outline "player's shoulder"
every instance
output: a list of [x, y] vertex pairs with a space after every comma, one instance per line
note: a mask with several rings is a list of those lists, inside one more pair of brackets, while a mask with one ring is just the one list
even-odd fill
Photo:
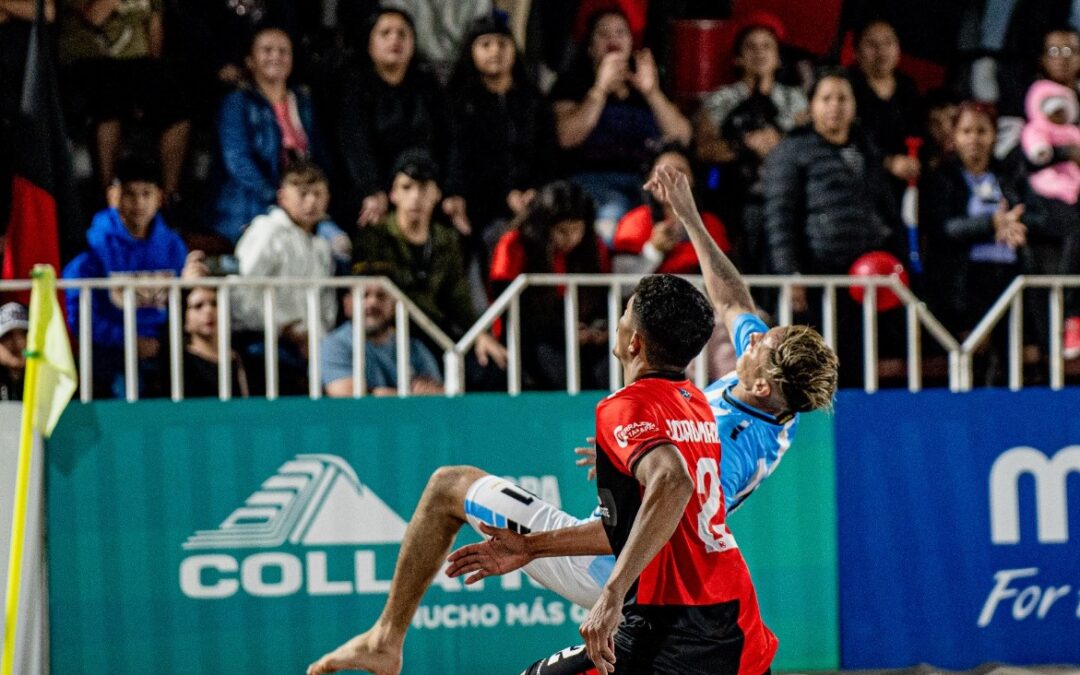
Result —
[[650, 377], [638, 380], [605, 397], [597, 406], [598, 411], [609, 409], [628, 407], [636, 408], [653, 407], [666, 401], [684, 400], [691, 402], [695, 400], [707, 402], [706, 395], [686, 380], [678, 381], [661, 377]]
[[723, 400], [723, 393], [731, 387], [738, 383], [738, 376], [737, 371], [733, 370], [709, 384], [702, 390], [707, 400], [711, 403], [716, 403]]
[[656, 392], [655, 388], [648, 386], [648, 380], [638, 380], [623, 387], [601, 400], [597, 407], [598, 411], [638, 406], [647, 403]]

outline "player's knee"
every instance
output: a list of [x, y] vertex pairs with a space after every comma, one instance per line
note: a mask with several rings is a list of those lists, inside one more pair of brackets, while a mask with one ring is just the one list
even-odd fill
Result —
[[467, 492], [472, 483], [487, 474], [480, 469], [470, 466], [445, 466], [439, 468], [432, 474], [425, 491], [434, 498], [445, 500], [451, 503], [461, 503], [464, 499]]

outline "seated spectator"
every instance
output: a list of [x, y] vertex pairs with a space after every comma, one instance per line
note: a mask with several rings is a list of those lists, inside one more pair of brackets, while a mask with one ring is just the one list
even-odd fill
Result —
[[[607, 251], [593, 230], [594, 207], [590, 198], [578, 185], [564, 181], [558, 181], [542, 187], [535, 198], [515, 220], [511, 230], [501, 238], [494, 252], [490, 276], [493, 293], [498, 295], [519, 275], [525, 273], [547, 273], [566, 274], [611, 272]], [[543, 389], [567, 389], [564, 287], [534, 286], [526, 289], [521, 296], [521, 344], [524, 371], [532, 387]], [[606, 389], [608, 385], [608, 335], [606, 321], [606, 288], [579, 289], [578, 337], [580, 361], [581, 385], [583, 389]]]
[[[218, 343], [218, 310], [216, 289], [208, 287], [198, 287], [185, 292], [183, 301], [184, 311], [183, 329], [185, 340], [183, 359], [183, 398], [217, 397], [219, 393], [218, 369], [220, 358]], [[246, 398], [250, 395], [246, 372], [238, 354], [235, 350], [230, 354], [231, 392], [232, 397]]]
[[292, 69], [292, 44], [287, 34], [276, 28], [264, 28], [255, 33], [246, 61], [250, 82], [228, 95], [223, 102], [218, 127], [222, 169], [225, 175], [216, 203], [216, 230], [234, 245], [248, 224], [274, 204], [283, 172], [294, 162], [311, 159], [321, 166], [328, 165], [316, 124], [311, 98], [305, 90], [287, 86]]
[[[419, 309], [453, 339], [459, 339], [479, 318], [472, 302], [458, 234], [453, 228], [435, 219], [435, 210], [442, 197], [437, 181], [438, 167], [426, 152], [414, 150], [403, 153], [394, 166], [390, 202], [394, 207], [379, 225], [359, 229], [354, 245], [356, 259], [352, 270], [356, 275], [386, 276], [416, 304]], [[505, 368], [506, 350], [486, 331], [476, 341], [473, 362], [466, 364], [467, 374], [476, 385], [483, 386], [497, 377], [491, 369]]]
[[[398, 396], [397, 351], [395, 337], [395, 304], [392, 297], [382, 288], [376, 285], [365, 287], [363, 306], [364, 310], [363, 324], [366, 338], [364, 345], [365, 352], [364, 373], [367, 391], [374, 396]], [[327, 335], [321, 346], [321, 368], [324, 391], [330, 397], [351, 397], [353, 393], [352, 371], [353, 367], [351, 292], [346, 292], [343, 302], [344, 313], [350, 319]], [[439, 366], [435, 357], [422, 341], [415, 337], [409, 337], [409, 363], [411, 375], [408, 389], [411, 395], [435, 395], [444, 393]]]
[[26, 308], [20, 304], [12, 302], [0, 306], [0, 401], [21, 401], [23, 394], [23, 383], [26, 365], [25, 351], [27, 344], [28, 317]]
[[771, 117], [769, 126], [754, 130], [757, 136], [748, 143], [764, 146], [759, 154], [763, 156], [777, 144], [783, 135], [805, 121], [808, 103], [802, 90], [776, 81], [781, 65], [779, 43], [784, 34], [783, 26], [775, 16], [764, 12], [756, 12], [742, 23], [734, 41], [735, 66], [740, 79], [705, 96], [696, 119], [696, 146], [698, 159], [712, 164], [737, 160], [737, 150], [723, 133], [725, 125], [735, 108], [756, 94], [766, 97], [773, 104], [775, 112]]
[[[366, 44], [345, 77], [340, 98], [339, 123], [339, 142], [345, 171], [344, 180], [347, 187], [338, 222], [368, 225], [382, 222], [390, 208], [385, 188], [393, 182], [395, 161], [404, 151], [415, 148], [424, 149], [438, 162], [445, 162], [448, 142], [444, 101], [437, 82], [428, 65], [419, 59], [415, 50], [416, 35], [413, 21], [408, 13], [400, 9], [382, 8], [370, 18]], [[463, 202], [451, 201], [446, 206], [456, 226], [464, 232], [469, 230]]]
[[[898, 211], [882, 162], [872, 146], [855, 128], [855, 99], [845, 70], [830, 68], [823, 71], [810, 92], [810, 124], [791, 133], [764, 160], [765, 231], [771, 271], [776, 274], [845, 274], [860, 255], [875, 250], [888, 250], [902, 258], [906, 253]], [[862, 333], [858, 330], [839, 331], [838, 351], [841, 361], [841, 377], [845, 387], [861, 382]], [[811, 303], [804, 287], [792, 288], [792, 308], [808, 323], [821, 326], [819, 291], [813, 294]], [[861, 308], [844, 293], [837, 293], [837, 324], [858, 327]]]
[[811, 122], [785, 138], [765, 160], [766, 222], [773, 272], [779, 274], [846, 274], [852, 262], [865, 252], [886, 247], [898, 227], [895, 203], [888, 191], [878, 156], [854, 126], [855, 103], [850, 82], [842, 69], [826, 69], [812, 88], [810, 106]]
[[1080, 35], [1073, 26], [1067, 27], [1057, 27], [1047, 32], [1044, 36], [1038, 66], [1040, 76], [1051, 81], [1080, 93]]
[[921, 102], [914, 80], [896, 70], [901, 55], [900, 42], [892, 25], [883, 20], [873, 20], [855, 33], [856, 65], [850, 75], [858, 116], [864, 131], [883, 156], [884, 166], [892, 176], [904, 184], [918, 177], [921, 169], [919, 159], [908, 156], [905, 141], [908, 136], [923, 136]]
[[[159, 168], [152, 160], [130, 155], [118, 161], [115, 169], [118, 183], [118, 207], [106, 209], [96, 214], [86, 235], [89, 249], [77, 256], [64, 268], [62, 276], [67, 279], [93, 279], [109, 277], [176, 277], [183, 271], [188, 252], [181, 238], [167, 226], [159, 211], [163, 197]], [[123, 397], [125, 393], [124, 362], [123, 294], [121, 289], [92, 291], [93, 394], [95, 398]], [[154, 289], [141, 288], [136, 291], [136, 336], [140, 378], [139, 387], [140, 396], [157, 391], [159, 370], [160, 331], [166, 320], [166, 294]], [[79, 329], [79, 291], [70, 288], [66, 293], [68, 328], [77, 336]]]
[[[938, 314], [954, 332], [961, 334], [972, 329], [1016, 275], [1033, 271], [1028, 239], [1048, 227], [1046, 219], [1035, 206], [1021, 170], [997, 160], [993, 155], [996, 130], [995, 112], [988, 104], [966, 102], [961, 104], [954, 131], [955, 159], [946, 162], [926, 183], [922, 192], [923, 222], [928, 239], [926, 268], [930, 287], [940, 288], [940, 297], [934, 298], [940, 306]], [[1004, 323], [993, 339], [999, 359], [1004, 352], [1005, 328]]]
[[249, 54], [252, 36], [262, 28], [274, 25], [295, 38], [298, 34], [292, 3], [285, 0], [211, 0], [195, 3], [182, 0], [166, 0], [166, 21], [169, 28], [166, 43], [166, 57], [178, 63], [192, 93], [196, 128], [211, 121], [217, 116], [222, 98], [243, 82], [247, 76], [246, 59]]
[[553, 103], [558, 143], [565, 151], [564, 164], [572, 180], [588, 192], [596, 206], [596, 230], [608, 245], [611, 241], [618, 219], [641, 202], [640, 169], [649, 159], [649, 142], [674, 141], [688, 145], [692, 130], [689, 122], [661, 90], [656, 64], [649, 49], [632, 54], [633, 42], [626, 16], [618, 10], [601, 10], [591, 16], [582, 52], [572, 68], [559, 78], [550, 95]]
[[[752, 274], [766, 272], [766, 261], [761, 170], [764, 159], [788, 132], [807, 119], [807, 98], [800, 88], [784, 84], [776, 80], [781, 68], [780, 43], [785, 31], [780, 19], [766, 12], [756, 11], [740, 23], [734, 42], [734, 64], [740, 80], [705, 96], [696, 119], [696, 150], [698, 159], [705, 163], [722, 164], [714, 194], [706, 193], [707, 202], [723, 220], [736, 247], [735, 258], [741, 271]], [[753, 289], [759, 305], [768, 307], [773, 299], [771, 289]]]
[[[297, 161], [285, 169], [277, 195], [277, 206], [252, 221], [238, 242], [236, 252], [241, 276], [322, 279], [333, 276], [334, 265], [329, 244], [316, 235], [316, 226], [326, 218], [330, 195], [327, 177], [319, 167], [309, 162]], [[306, 364], [308, 348], [307, 291], [303, 287], [277, 288], [273, 321], [280, 338], [280, 366], [282, 393], [300, 393], [306, 391]], [[257, 288], [237, 288], [232, 293], [232, 314], [235, 330], [248, 332], [248, 336], [237, 336], [244, 357], [257, 360], [263, 356], [264, 303], [262, 290]], [[321, 291], [316, 330], [322, 333], [335, 326], [336, 302], [334, 290], [327, 288]], [[249, 361], [249, 371], [257, 372], [254, 362]]]
[[466, 36], [473, 21], [491, 12], [493, 3], [489, 0], [456, 0], [452, 2], [433, 3], [427, 0], [384, 0], [383, 6], [398, 8], [408, 12], [415, 22], [418, 49], [432, 62], [438, 72], [443, 75], [449, 72], [454, 58], [459, 52], [461, 45], [467, 42]]
[[102, 186], [106, 188], [113, 182], [117, 158], [120, 154], [125, 121], [143, 120], [161, 134], [158, 146], [165, 199], [171, 199], [177, 195], [187, 152], [190, 129], [188, 98], [163, 59], [164, 35], [162, 0], [139, 2], [115, 0], [70, 0], [61, 15], [59, 48], [66, 84], [65, 92], [78, 119], [88, 116], [92, 122], [95, 153]]
[[[761, 167], [768, 155], [785, 135], [807, 120], [807, 96], [796, 86], [790, 86], [777, 80], [781, 68], [780, 41], [784, 35], [784, 27], [778, 18], [766, 12], [754, 12], [741, 23], [734, 39], [734, 65], [739, 74], [739, 80], [705, 96], [697, 120], [697, 158], [703, 162], [721, 164], [716, 192], [709, 202], [724, 221], [735, 248], [734, 257], [743, 273], [768, 273], [768, 255], [765, 242], [765, 190], [761, 183]], [[768, 307], [775, 299], [771, 288], [754, 288], [754, 294], [759, 306]]]
[[516, 215], [535, 194], [535, 190], [554, 174], [554, 121], [549, 105], [527, 74], [521, 56], [505, 23], [483, 18], [471, 26], [449, 84], [452, 136], [447, 184], [448, 194], [463, 197], [472, 229], [471, 248], [480, 261], [485, 278], [490, 252], [503, 228], [495, 225]]
[[[634, 208], [619, 221], [613, 241], [613, 260], [615, 273], [638, 274], [664, 273], [679, 274], [697, 274], [700, 270], [698, 260], [685, 229], [676, 217], [669, 203], [663, 200], [656, 186], [648, 189], [650, 203]], [[657, 156], [648, 172], [649, 177], [661, 166], [668, 166], [686, 175], [693, 187], [693, 172], [685, 150], [676, 144], [665, 147]], [[708, 231], [723, 251], [731, 249], [723, 223], [712, 213], [703, 213], [702, 218]]]

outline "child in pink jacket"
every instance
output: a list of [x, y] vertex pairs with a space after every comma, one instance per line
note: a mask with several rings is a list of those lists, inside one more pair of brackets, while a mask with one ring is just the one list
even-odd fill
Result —
[[1075, 145], [1080, 151], [1080, 128], [1076, 125], [1080, 117], [1080, 105], [1075, 92], [1069, 88], [1048, 80], [1038, 80], [1027, 91], [1025, 106], [1028, 120], [1023, 129], [1021, 137], [1021, 146], [1028, 160], [1037, 166], [1045, 167], [1031, 175], [1030, 182], [1032, 189], [1041, 196], [1076, 205], [1080, 191], [1080, 166], [1070, 159], [1054, 162], [1055, 148]]

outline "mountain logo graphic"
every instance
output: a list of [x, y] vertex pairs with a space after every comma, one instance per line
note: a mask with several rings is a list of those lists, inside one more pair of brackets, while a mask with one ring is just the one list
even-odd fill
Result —
[[182, 545], [185, 550], [217, 549], [270, 548], [288, 544], [304, 546], [394, 544], [401, 543], [407, 523], [373, 492], [360, 482], [353, 468], [342, 457], [326, 454], [300, 454], [285, 463], [215, 529], [198, 531]]

